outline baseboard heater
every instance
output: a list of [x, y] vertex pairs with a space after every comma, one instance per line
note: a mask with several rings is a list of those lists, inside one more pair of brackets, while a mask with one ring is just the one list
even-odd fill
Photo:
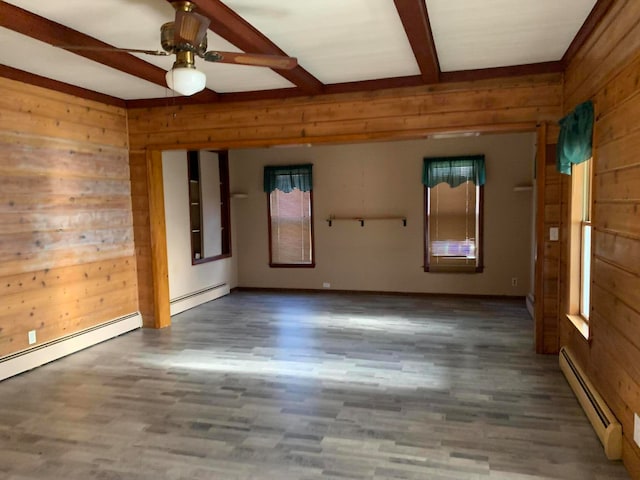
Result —
[[142, 318], [140, 312], [135, 312], [69, 335], [13, 354], [0, 359], [0, 381], [48, 363], [133, 330], [142, 327]]
[[230, 293], [230, 290], [227, 283], [221, 283], [219, 284], [210, 286], [191, 293], [174, 298], [170, 300], [170, 315], [174, 315], [195, 307], [203, 303], [214, 300]]
[[531, 293], [526, 296], [525, 303], [527, 310], [529, 313], [532, 319], [535, 319], [535, 296]]
[[622, 427], [595, 388], [573, 359], [568, 349], [564, 346], [560, 348], [559, 365], [573, 391], [604, 447], [606, 457], [611, 460], [619, 460], [622, 455]]

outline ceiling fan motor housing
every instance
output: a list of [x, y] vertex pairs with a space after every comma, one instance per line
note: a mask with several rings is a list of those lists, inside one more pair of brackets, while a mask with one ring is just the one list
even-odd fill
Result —
[[176, 53], [180, 51], [190, 51], [200, 56], [203, 56], [207, 49], [207, 39], [205, 35], [200, 43], [197, 47], [189, 43], [176, 44], [175, 37], [175, 22], [167, 22], [161, 26], [161, 45], [164, 50], [169, 53]]

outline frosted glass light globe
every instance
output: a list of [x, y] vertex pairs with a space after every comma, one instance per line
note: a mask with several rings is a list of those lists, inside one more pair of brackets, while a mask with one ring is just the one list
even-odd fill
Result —
[[177, 67], [170, 70], [166, 73], [166, 82], [168, 87], [172, 90], [182, 95], [189, 96], [201, 91], [206, 87], [206, 76], [203, 72], [199, 71], [194, 68], [181, 67]]

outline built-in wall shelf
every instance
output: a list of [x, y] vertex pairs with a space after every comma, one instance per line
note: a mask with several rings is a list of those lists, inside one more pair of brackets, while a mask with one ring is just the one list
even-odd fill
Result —
[[372, 221], [398, 221], [402, 222], [403, 227], [407, 225], [407, 218], [404, 216], [369, 216], [343, 217], [330, 215], [326, 220], [330, 228], [335, 221], [355, 221], [360, 223], [361, 227], [365, 227], [365, 222]]

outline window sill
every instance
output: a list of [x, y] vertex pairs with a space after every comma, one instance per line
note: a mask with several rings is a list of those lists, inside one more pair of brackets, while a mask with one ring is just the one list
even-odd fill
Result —
[[226, 253], [224, 254], [218, 255], [210, 257], [196, 259], [192, 259], [192, 266], [215, 261], [232, 257], [231, 253]]
[[315, 268], [315, 263], [295, 264], [288, 264], [270, 263], [269, 266], [271, 268]]
[[424, 266], [424, 271], [428, 273], [454, 273], [456, 274], [461, 273], [468, 274], [483, 273], [483, 266]]
[[587, 320], [580, 315], [568, 314], [566, 315], [569, 320], [579, 332], [586, 340], [590, 340], [589, 331], [589, 324]]

